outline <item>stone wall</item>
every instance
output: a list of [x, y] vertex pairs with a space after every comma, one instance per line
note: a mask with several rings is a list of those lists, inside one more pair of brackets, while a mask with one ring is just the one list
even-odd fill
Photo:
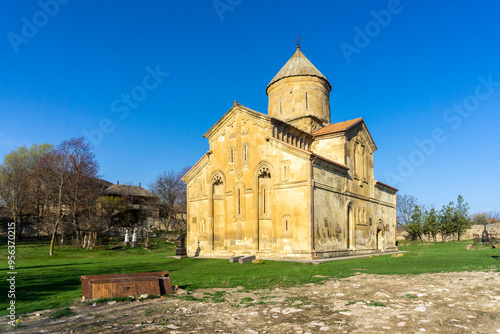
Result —
[[[473, 235], [476, 234], [481, 236], [484, 229], [484, 225], [472, 225], [466, 232], [461, 235], [461, 240], [468, 240], [473, 239]], [[499, 236], [500, 236], [500, 223], [493, 224], [487, 224], [487, 230], [489, 234], [493, 234]], [[398, 228], [397, 235], [397, 240], [400, 241], [405, 240], [406, 232], [402, 229]], [[445, 238], [445, 241], [450, 241], [457, 240], [457, 236], [453, 237], [454, 236], [450, 235]], [[437, 242], [442, 241], [442, 237], [440, 233], [437, 236]], [[428, 236], [423, 236], [424, 241], [428, 241]], [[430, 241], [433, 241], [432, 236]]]

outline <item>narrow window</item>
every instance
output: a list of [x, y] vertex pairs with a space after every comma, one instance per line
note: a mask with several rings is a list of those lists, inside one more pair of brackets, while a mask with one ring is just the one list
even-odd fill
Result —
[[247, 161], [247, 145], [244, 145], [244, 161]]
[[308, 101], [308, 94], [306, 91], [305, 96], [306, 104], [306, 108], [307, 110], [309, 106]]
[[238, 189], [238, 215], [242, 214], [241, 213], [241, 209], [240, 202], [241, 204], [240, 199], [240, 189]]
[[357, 147], [355, 144], [354, 148], [353, 159], [353, 166], [354, 176], [356, 179], [357, 175]]
[[230, 163], [233, 163], [233, 150], [231, 147], [230, 152]]
[[362, 153], [362, 158], [361, 156], [363, 166], [362, 167], [362, 178], [365, 179], [366, 179], [367, 174], [366, 171], [366, 150], [363, 146]]
[[285, 180], [287, 176], [286, 175], [287, 171], [287, 167], [285, 165], [284, 167], [284, 178]]
[[263, 192], [263, 213], [266, 213], [266, 190], [264, 187]]
[[279, 104], [279, 110], [281, 116], [282, 113], [282, 100], [280, 97]]
[[286, 219], [286, 223], [285, 230], [288, 231], [288, 222]]

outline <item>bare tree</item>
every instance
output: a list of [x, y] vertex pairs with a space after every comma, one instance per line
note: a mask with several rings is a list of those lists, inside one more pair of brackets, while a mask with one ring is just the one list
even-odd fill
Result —
[[489, 223], [500, 223], [500, 210], [496, 209], [497, 210], [494, 210], [487, 212], [487, 215]]
[[28, 213], [31, 219], [30, 226], [31, 230], [37, 231], [37, 235], [42, 230], [46, 222], [46, 217], [50, 202], [50, 201], [46, 187], [43, 183], [43, 175], [48, 155], [55, 151], [52, 144], [35, 145], [37, 144], [31, 146], [28, 162], [30, 173], [30, 179]]
[[479, 213], [476, 213], [472, 215], [472, 223], [476, 225], [483, 225], [485, 222], [488, 223], [488, 217], [487, 213], [483, 212]]
[[27, 205], [28, 201], [29, 175], [27, 164], [27, 159], [28, 151], [27, 147], [23, 146], [13, 151], [5, 156], [4, 163], [0, 168], [0, 196], [4, 198], [6, 206], [10, 214], [15, 226], [16, 238], [20, 237], [21, 233], [20, 219], [22, 212]]
[[418, 204], [418, 201], [416, 197], [412, 195], [406, 194], [403, 195], [397, 194], [396, 202], [397, 208], [396, 206], [397, 223], [399, 227], [404, 227], [410, 223], [412, 214], [414, 209]]
[[96, 160], [90, 144], [82, 138], [74, 138], [64, 141], [59, 145], [58, 149], [66, 158], [68, 171], [69, 175], [68, 180], [68, 185], [65, 189], [66, 193], [67, 207], [70, 213], [75, 232], [77, 248], [81, 245], [80, 232], [79, 216], [86, 213], [89, 205], [94, 205], [99, 193], [97, 183], [92, 181], [98, 177], [99, 166]]
[[181, 221], [183, 221], [182, 214], [185, 210], [186, 200], [186, 186], [181, 180], [182, 177], [186, 168], [178, 172], [171, 170], [168, 172], [164, 172], [157, 176], [155, 180], [148, 185], [151, 192], [158, 196], [159, 219], [167, 230], [184, 227], [175, 223], [179, 215], [181, 216]]
[[55, 151], [46, 157], [44, 164], [44, 170], [42, 174], [45, 189], [47, 190], [51, 205], [51, 211], [53, 219], [53, 226], [49, 251], [49, 255], [53, 256], [54, 244], [58, 229], [63, 221], [65, 214], [64, 205], [66, 201], [65, 197], [67, 193], [66, 189], [69, 184], [69, 180], [70, 176], [69, 169], [70, 164], [66, 156], [60, 151]]
[[99, 209], [99, 215], [104, 222], [105, 222], [105, 226], [102, 226], [103, 230], [108, 230], [116, 226], [120, 226], [120, 219], [126, 211], [128, 206], [126, 202], [123, 198], [116, 196], [101, 196], [97, 201]]

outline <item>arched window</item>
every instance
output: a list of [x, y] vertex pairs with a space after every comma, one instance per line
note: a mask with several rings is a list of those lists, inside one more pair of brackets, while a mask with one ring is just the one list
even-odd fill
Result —
[[240, 188], [238, 188], [238, 194], [237, 198], [238, 204], [237, 202], [238, 208], [238, 215], [241, 215], [241, 195]]
[[354, 178], [358, 177], [357, 176], [357, 144], [354, 144], [353, 157], [353, 166]]
[[366, 179], [367, 174], [366, 171], [366, 151], [365, 147], [362, 147], [362, 178], [365, 179]]
[[283, 216], [281, 220], [281, 233], [283, 237], [291, 237], [292, 235], [292, 219], [290, 215], [287, 214]]

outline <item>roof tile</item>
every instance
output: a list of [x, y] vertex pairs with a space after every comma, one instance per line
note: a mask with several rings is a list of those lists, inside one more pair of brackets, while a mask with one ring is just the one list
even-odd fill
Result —
[[358, 123], [364, 120], [362, 119], [364, 118], [357, 118], [355, 119], [346, 121], [327, 125], [317, 130], [312, 133], [313, 136], [317, 136], [334, 133], [346, 131], [347, 130]]

